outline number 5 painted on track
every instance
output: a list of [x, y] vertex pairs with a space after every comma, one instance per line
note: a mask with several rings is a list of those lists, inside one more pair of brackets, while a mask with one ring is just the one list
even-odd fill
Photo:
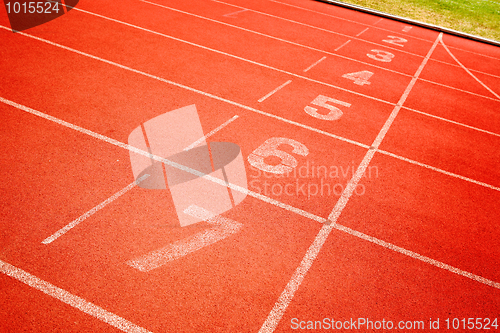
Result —
[[[303, 144], [292, 139], [275, 137], [267, 140], [250, 154], [247, 159], [252, 166], [263, 171], [276, 174], [283, 174], [287, 172], [291, 172], [298, 164], [297, 160], [291, 155], [288, 153], [278, 149], [280, 145], [286, 144], [293, 147], [292, 153], [303, 156], [307, 156], [309, 152], [308, 148]], [[281, 163], [273, 166], [264, 162], [265, 157], [269, 157], [270, 156], [274, 156], [281, 159]]]
[[318, 110], [315, 108], [308, 106], [304, 108], [305, 112], [314, 117], [319, 119], [326, 120], [338, 120], [343, 114], [341, 110], [335, 106], [326, 103], [329, 102], [341, 105], [350, 108], [351, 104], [329, 97], [320, 95], [314, 99], [310, 104], [323, 107], [330, 110], [329, 114], [324, 115], [317, 112]]

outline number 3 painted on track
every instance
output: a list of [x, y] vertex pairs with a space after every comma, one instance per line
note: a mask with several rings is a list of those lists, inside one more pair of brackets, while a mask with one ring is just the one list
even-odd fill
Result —
[[370, 51], [376, 53], [375, 55], [371, 54], [367, 54], [368, 57], [375, 60], [383, 62], [391, 62], [395, 55], [389, 52], [375, 49]]
[[[298, 164], [297, 160], [291, 155], [288, 153], [278, 149], [279, 146], [285, 144], [293, 147], [292, 153], [303, 156], [307, 156], [309, 152], [308, 148], [303, 144], [292, 139], [275, 137], [267, 140], [250, 154], [247, 159], [252, 166], [263, 171], [276, 174], [283, 174], [287, 172], [291, 172]], [[264, 162], [265, 157], [269, 157], [270, 156], [274, 156], [281, 159], [281, 163], [273, 166]]]
[[329, 114], [324, 115], [317, 112], [317, 109], [309, 106], [306, 106], [304, 109], [305, 112], [314, 117], [319, 119], [326, 120], [337, 120], [343, 115], [342, 110], [332, 105], [326, 103], [329, 102], [341, 105], [350, 108], [351, 104], [336, 99], [321, 95], [317, 96], [310, 104], [323, 107], [330, 110]]

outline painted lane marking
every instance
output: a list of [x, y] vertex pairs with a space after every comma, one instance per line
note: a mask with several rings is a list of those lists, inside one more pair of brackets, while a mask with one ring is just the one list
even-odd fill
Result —
[[[197, 17], [222, 24], [271, 38], [302, 47], [314, 50], [331, 55], [366, 65], [372, 67], [410, 77], [411, 75], [361, 61], [337, 54], [307, 46], [285, 40], [243, 28], [193, 14], [143, 0], [138, 0], [140, 1], [179, 12]], [[75, 10], [116, 22], [149, 32], [160, 35], [167, 38], [178, 40], [173, 37], [133, 25], [97, 14], [83, 10], [79, 8], [74, 8]], [[500, 76], [496, 76], [488, 73], [481, 72], [473, 69], [472, 71], [486, 75], [500, 78]], [[319, 81], [317, 83], [337, 88], [342, 90], [343, 88], [338, 87]], [[363, 95], [353, 91], [345, 90], [352, 93], [361, 95], [368, 98], [377, 99], [373, 97]], [[435, 61], [458, 67], [460, 66], [442, 61], [434, 60]], [[271, 69], [287, 73], [289, 72], [284, 71], [268, 66]], [[240, 60], [246, 61], [251, 63], [253, 61], [242, 58]], [[459, 89], [453, 87], [444, 85], [449, 88], [457, 90]], [[401, 52], [416, 55], [412, 53], [399, 50]], [[181, 41], [192, 45], [192, 43], [182, 40]], [[229, 54], [224, 54], [228, 56], [239, 58]], [[196, 44], [193, 45], [203, 48], [203, 46]], [[303, 78], [306, 78], [295, 74], [290, 74]], [[221, 51], [214, 50], [214, 52], [223, 52]], [[380, 44], [372, 43], [378, 45]], [[316, 80], [311, 80], [315, 82]], [[418, 55], [416, 56], [423, 57]]]
[[[323, 85], [349, 92], [363, 97], [391, 105], [395, 105], [394, 103], [377, 98], [330, 84], [303, 76], [254, 61], [241, 57], [222, 51], [184, 40], [152, 30], [121, 21], [98, 14], [86, 11], [78, 8], [73, 8], [76, 10], [82, 12], [120, 24], [121, 24], [140, 30], [177, 41], [183, 43], [199, 48], [239, 60], [255, 65], [292, 76]], [[89, 55], [84, 52], [52, 42], [36, 36], [23, 33], [22, 35], [42, 41], [46, 42], [52, 45], [60, 47], [85, 55]], [[396, 73], [402, 75], [411, 77], [411, 75], [393, 71]], [[11, 30], [8, 28], [0, 25], [0, 28], [7, 30]], [[385, 70], [392, 71], [382, 67], [377, 67]], [[102, 59], [96, 56], [91, 56], [97, 59]], [[360, 62], [353, 59], [347, 58], [352, 61]], [[367, 65], [374, 66], [367, 63]], [[321, 52], [325, 53], [327, 52], [321, 51]]]
[[234, 15], [236, 15], [240, 13], [248, 11], [248, 9], [245, 9], [241, 10], [234, 12], [223, 15], [225, 17], [229, 17], [234, 18]]
[[384, 42], [401, 47], [405, 47], [403, 43], [407, 43], [409, 41], [406, 39], [398, 36], [388, 35], [387, 38], [389, 39], [385, 39], [381, 41]]
[[152, 333], [144, 328], [143, 328], [96, 305], [68, 292], [21, 269], [0, 260], [0, 272], [1, 272], [23, 283], [79, 310], [122, 331], [129, 333]]
[[225, 122], [213, 130], [190, 145], [188, 147], [184, 148], [184, 151], [187, 151], [195, 147], [206, 140], [206, 139], [210, 137], [222, 129], [235, 120], [240, 116], [236, 115], [230, 119]]
[[[216, 100], [222, 101], [249, 111], [272, 118], [306, 129], [346, 142], [365, 148], [369, 147], [368, 145], [349, 139], [306, 125], [269, 113], [256, 109], [234, 101], [209, 93], [172, 81], [123, 65], [80, 51], [34, 36], [26, 34], [22, 32], [18, 32], [17, 35], [23, 35], [30, 38], [44, 42], [50, 45], [54, 46], [82, 55], [92, 59], [100, 61], [113, 66], [138, 74], [187, 90], [191, 91]], [[0, 100], [7, 104], [9, 101], [0, 97]], [[10, 29], [0, 25], [0, 28], [10, 30]], [[394, 105], [395, 104], [383, 101], [381, 101], [390, 105]], [[12, 106], [17, 105], [21, 105], [13, 102]]]
[[126, 193], [132, 189], [145, 179], [150, 175], [146, 174], [141, 177], [107, 199], [82, 215], [67, 225], [60, 229], [55, 233], [41, 242], [44, 244], [49, 244], [88, 218], [96, 213], [103, 208], [117, 199], [121, 196]]
[[[468, 125], [441, 117], [431, 114], [417, 110], [407, 107], [403, 107], [403, 108], [413, 112], [418, 113], [423, 115], [441, 120], [447, 122], [451, 123], [471, 129], [485, 133], [495, 136], [500, 137], [500, 134], [489, 131], [479, 128]], [[494, 99], [492, 100], [499, 101], [495, 99]]]
[[379, 23], [384, 19], [382, 18], [381, 18], [372, 25], [377, 25]]
[[[369, 26], [379, 30], [382, 30], [390, 32], [394, 32], [396, 31], [384, 28], [376, 27], [372, 25], [359, 22], [332, 15], [316, 11], [310, 9], [289, 4], [274, 0], [269, 0], [267, 1], [278, 3], [284, 5], [293, 7], [318, 14], [335, 18], [346, 21], [352, 22], [360, 25]], [[497, 60], [500, 60], [500, 58], [495, 57], [479, 53], [474, 52], [469, 50], [461, 49], [460, 48], [451, 46], [451, 48], [462, 51], [471, 53], [489, 58]], [[421, 38], [416, 36], [412, 36], [411, 38], [427, 42], [432, 43], [432, 40], [424, 39], [426, 38]], [[231, 5], [234, 6], [236, 5]]]
[[398, 103], [393, 110], [374, 141], [371, 148], [368, 151], [351, 179], [348, 183], [334, 207], [328, 218], [328, 223], [325, 223], [317, 235], [282, 293], [260, 329], [259, 333], [269, 333], [274, 332], [295, 294], [331, 232], [337, 224], [337, 221], [348, 202], [360, 180], [372, 159], [375, 153], [407, 98], [428, 60], [431, 56], [439, 41], [438, 37], [421, 64], [413, 78], [405, 90]]
[[[316, 11], [302, 7], [292, 5], [284, 3], [279, 1], [273, 0], [269, 0], [267, 1], [278, 3], [280, 4], [297, 8], [307, 11], [326, 16], [333, 17], [338, 19], [347, 21], [355, 23], [361, 25], [372, 27], [376, 29], [391, 32], [396, 32], [392, 30], [372, 25], [350, 20], [336, 16]], [[467, 50], [452, 46], [451, 48], [475, 54], [496, 60], [500, 60], [500, 58], [487, 55]], [[414, 36], [411, 38], [427, 42], [432, 43], [432, 40], [430, 40]], [[363, 39], [359, 39], [360, 41], [364, 41], [368, 43], [376, 44], [375, 42], [371, 42]], [[232, 4], [226, 3], [226, 4], [231, 6], [241, 8], [245, 8], [238, 6]], [[257, 13], [260, 13], [264, 15], [272, 16], [272, 15], [252, 10]], [[329, 31], [334, 34], [343, 35], [333, 31]], [[310, 26], [317, 29], [322, 30], [322, 28]], [[298, 24], [302, 24], [303, 23], [292, 21]], [[284, 18], [276, 17], [285, 20], [288, 20]], [[423, 57], [421, 54], [417, 56]], [[408, 52], [404, 53], [413, 54]], [[220, 0], [216, 2], [221, 2]], [[217, 1], [213, 0], [211, 1]]]
[[0, 97], [0, 101], [6, 104], [31, 114], [50, 121], [108, 143], [113, 145], [144, 156], [154, 160], [184, 171], [213, 182], [220, 185], [253, 197], [264, 202], [289, 211], [318, 222], [323, 223], [324, 219], [301, 209], [294, 207], [237, 185], [231, 183], [227, 183], [223, 180], [213, 176], [209, 175], [161, 157], [155, 155], [150, 152], [142, 150], [130, 145], [123, 143], [119, 141], [97, 133], [41, 112]]
[[[243, 9], [247, 9], [255, 13], [285, 21], [293, 23], [299, 25], [333, 34], [349, 38], [352, 38], [362, 42], [379, 46], [384, 46], [388, 48], [392, 48], [381, 44], [360, 38], [358, 38], [348, 35], [340, 33], [330, 30], [300, 22], [270, 14], [251, 9], [224, 2], [219, 0], [211, 0], [211, 1]], [[422, 58], [425, 56], [416, 54], [406, 51], [402, 51], [394, 48], [394, 50], [398, 50], [398, 51], [416, 56]], [[139, 0], [144, 2], [146, 0]]]
[[500, 102], [500, 100], [499, 99], [488, 96], [483, 95], [468, 91], [453, 87], [451, 87], [441, 83], [439, 83], [425, 79], [419, 78], [419, 81], [422, 81], [427, 82], [432, 84], [437, 85], [450, 89], [458, 91], [464, 93], [487, 99], [490, 100], [498, 102]]
[[[368, 24], [356, 21], [333, 15], [321, 12], [298, 6], [282, 2], [275, 0], [269, 0], [267, 1], [278, 3], [282, 5], [288, 6], [311, 12], [313, 13], [331, 17], [341, 20], [365, 26], [373, 27], [374, 26], [372, 24]], [[389, 32], [393, 32], [395, 31], [389, 29], [377, 27], [374, 27], [376, 29], [385, 31]], [[433, 42], [427, 39], [416, 37], [412, 37], [412, 38], [427, 42]]]
[[365, 29], [356, 35], [356, 37], [358, 37], [362, 34], [368, 30], [370, 29], [368, 28]]
[[[196, 171], [153, 155], [149, 152], [142, 151], [136, 148], [99, 134], [64, 121], [57, 118], [5, 99], [0, 96], [0, 102], [7, 104], [26, 112], [53, 122], [114, 145], [142, 155], [150, 158], [154, 160], [168, 164], [188, 172], [193, 173], [199, 177], [204, 175]], [[317, 222], [324, 223], [325, 219], [295, 207], [283, 203], [265, 196], [221, 180], [207, 175], [209, 180], [232, 189], [246, 194], [264, 202], [289, 211]], [[461, 176], [447, 172], [443, 170], [430, 166], [390, 153], [382, 151], [381, 152], [407, 162], [425, 167], [441, 173], [467, 181], [475, 184], [494, 189], [499, 190], [499, 188]]]
[[422, 167], [456, 178], [465, 181], [478, 185], [494, 190], [499, 191], [500, 193], [500, 187], [498, 187], [482, 182], [463, 176], [454, 173], [435, 167], [404, 157], [382, 150], [377, 149], [377, 153], [378, 152], [385, 155], [390, 156], [403, 161]]
[[[411, 76], [411, 75], [383, 67], [378, 66], [345, 56], [340, 55], [330, 52], [305, 45], [269, 35], [256, 31], [230, 24], [225, 22], [219, 21], [202, 16], [183, 11], [170, 7], [162, 5], [145, 0], [139, 0], [139, 1], [174, 11], [209, 21], [217, 23], [237, 29], [276, 40], [293, 45], [312, 50], [331, 55], [369, 66], [378, 68], [382, 70], [391, 72], [406, 76]], [[423, 57], [423, 56], [409, 52], [403, 51], [398, 48], [398, 51], [419, 57]], [[378, 46], [384, 46], [388, 48], [392, 48], [381, 44], [365, 41], [371, 44], [374, 44]], [[100, 15], [89, 12], [83, 10], [79, 10], [91, 15], [95, 15], [100, 16]], [[354, 38], [351, 36], [347, 36], [345, 37]], [[358, 39], [360, 41], [364, 41], [366, 40]], [[122, 24], [128, 24], [127, 22]]]
[[500, 100], [500, 96], [487, 86], [480, 80], [475, 76], [452, 54], [448, 48], [444, 43], [442, 37], [442, 35], [439, 36], [441, 45], [443, 46], [448, 53], [458, 64], [461, 67], [471, 76], [485, 88], [496, 97]]
[[[414, 253], [414, 258], [420, 260], [425, 257], [381, 240], [343, 226], [316, 215], [288, 205], [242, 188], [238, 188], [233, 185], [212, 177], [207, 179], [238, 191], [243, 191], [247, 194], [265, 202], [290, 211], [309, 219], [322, 223], [325, 225], [330, 225], [339, 230], [347, 233], [359, 238], [364, 239], [383, 246], [400, 253], [407, 255]], [[0, 97], [0, 102], [10, 105], [26, 112], [74, 130], [111, 144], [159, 161], [198, 175], [199, 172], [179, 165], [128, 145], [70, 123], [10, 101]], [[442, 268], [450, 267], [450, 271], [455, 272], [479, 282], [492, 286], [496, 288], [500, 288], [498, 283], [448, 265], [432, 259], [428, 263], [434, 264], [435, 263], [437, 267]], [[415, 161], [402, 158], [394, 154], [388, 153], [388, 155], [405, 160], [411, 163]], [[440, 172], [441, 170], [416, 162], [417, 165], [428, 167], [433, 170]], [[473, 181], [473, 182], [481, 186], [480, 182]], [[467, 180], [464, 176], [460, 179]], [[387, 153], [380, 150], [378, 152]], [[371, 152], [376, 149], [370, 149]]]
[[289, 80], [287, 81], [269, 93], [258, 100], [258, 102], [262, 102], [284, 87], [292, 82], [292, 80]]
[[328, 57], [324, 56], [323, 57], [308, 67], [309, 68], [304, 69], [304, 72], [306, 72], [313, 68], [314, 67], [327, 58]]
[[406, 26], [401, 30], [404, 32], [409, 32], [412, 28], [412, 26]]
[[344, 46], [348, 44], [351, 40], [349, 40], [347, 41], [338, 47], [334, 50], [336, 52], [342, 48]]
[[220, 216], [215, 216], [210, 212], [198, 206], [191, 205], [183, 212], [194, 217], [202, 219], [214, 227], [181, 240], [172, 243], [160, 249], [156, 250], [132, 260], [128, 261], [126, 264], [141, 271], [146, 272], [158, 268], [170, 262], [181, 258], [187, 255], [224, 239], [240, 231], [242, 224], [227, 218]]
[[[496, 78], [500, 78], [500, 75], [497, 75], [473, 69], [470, 69], [471, 72], [474, 72], [488, 76]], [[457, 64], [452, 64], [441, 60], [435, 59], [431, 59], [431, 61], [441, 63], [455, 67], [459, 68], [461, 67]], [[463, 52], [467, 52], [468, 51], [462, 50]], [[500, 59], [496, 59], [494, 60], [498, 60]]]

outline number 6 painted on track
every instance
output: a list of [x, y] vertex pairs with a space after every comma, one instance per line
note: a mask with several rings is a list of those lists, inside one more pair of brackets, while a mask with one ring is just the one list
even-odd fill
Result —
[[[297, 166], [298, 162], [293, 156], [286, 152], [279, 150], [278, 147], [283, 144], [289, 145], [293, 147], [293, 153], [303, 156], [307, 156], [309, 152], [308, 148], [303, 144], [292, 139], [275, 137], [267, 140], [250, 154], [247, 159], [252, 166], [263, 171], [276, 174], [283, 174], [287, 172], [290, 172]], [[277, 165], [270, 165], [264, 162], [265, 157], [269, 157], [270, 156], [274, 156], [281, 159], [281, 163]]]
[[327, 102], [331, 102], [337, 104], [347, 107], [349, 107], [352, 105], [350, 103], [344, 102], [336, 99], [321, 95], [317, 96], [310, 104], [323, 107], [330, 110], [329, 114], [323, 115], [317, 112], [317, 109], [309, 106], [306, 106], [304, 109], [305, 112], [314, 117], [319, 119], [326, 120], [338, 120], [343, 114], [341, 110], [333, 105], [327, 104]]

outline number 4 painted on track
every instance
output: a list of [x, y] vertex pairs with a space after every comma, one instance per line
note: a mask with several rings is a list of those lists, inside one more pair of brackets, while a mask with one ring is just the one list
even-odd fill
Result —
[[373, 72], [367, 71], [361, 71], [359, 72], [349, 73], [342, 75], [342, 77], [350, 80], [355, 81], [352, 83], [362, 86], [366, 84], [369, 85], [372, 83], [369, 80], [373, 74]]

